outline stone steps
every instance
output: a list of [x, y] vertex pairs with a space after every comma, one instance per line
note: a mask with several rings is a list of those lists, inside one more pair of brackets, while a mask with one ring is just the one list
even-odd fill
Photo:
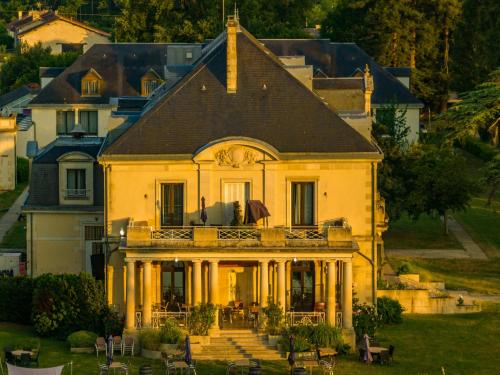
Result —
[[201, 352], [195, 356], [197, 359], [228, 360], [251, 359], [276, 360], [282, 359], [281, 355], [274, 347], [267, 345], [267, 335], [259, 334], [251, 330], [220, 330], [220, 337], [212, 337], [210, 345], [203, 346]]

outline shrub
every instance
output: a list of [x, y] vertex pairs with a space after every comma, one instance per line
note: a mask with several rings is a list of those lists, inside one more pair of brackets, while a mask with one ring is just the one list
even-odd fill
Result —
[[30, 321], [32, 307], [33, 291], [33, 279], [26, 277], [4, 277], [0, 277], [0, 321], [13, 322], [13, 323], [28, 324]]
[[17, 178], [17, 182], [20, 183], [28, 182], [29, 180], [29, 163], [28, 159], [25, 158], [17, 157], [17, 172], [16, 170]]
[[318, 347], [328, 347], [338, 349], [344, 346], [340, 329], [328, 324], [319, 324], [315, 326], [311, 325], [300, 325], [289, 327], [283, 332], [283, 336], [280, 340], [280, 342], [284, 347], [289, 349], [289, 336], [294, 334], [295, 340], [296, 351], [306, 351]]
[[146, 330], [142, 330], [139, 336], [142, 348], [149, 350], [155, 351], [159, 351], [161, 343], [161, 335], [160, 331], [151, 329], [144, 329]]
[[161, 343], [170, 344], [178, 344], [182, 343], [183, 338], [184, 334], [174, 321], [167, 319], [164, 326], [161, 328], [160, 333], [161, 339]]
[[271, 303], [262, 310], [266, 318], [266, 332], [270, 335], [279, 335], [282, 331], [284, 320], [284, 313], [282, 308], [277, 304]]
[[408, 274], [413, 273], [413, 268], [411, 264], [407, 262], [403, 262], [398, 266], [397, 270], [397, 274], [400, 275]]
[[486, 162], [491, 160], [495, 157], [496, 153], [495, 149], [491, 147], [487, 144], [480, 140], [471, 137], [467, 137], [461, 146], [462, 148], [478, 158]]
[[98, 331], [106, 337], [110, 335], [117, 336], [121, 336], [123, 331], [124, 325], [124, 318], [120, 316], [117, 311], [110, 309], [107, 305], [103, 309], [100, 320], [101, 325], [98, 326]]
[[[303, 352], [311, 350], [311, 345], [305, 337], [299, 335], [295, 335], [297, 336], [294, 336], [295, 340], [295, 344], [294, 346], [295, 352]], [[290, 350], [289, 339], [290, 335], [289, 333], [282, 335], [284, 336], [280, 338], [279, 343], [281, 347], [285, 352], [289, 352]]]
[[200, 304], [199, 306], [195, 306], [192, 310], [188, 318], [188, 324], [189, 332], [191, 335], [208, 336], [208, 331], [215, 321], [216, 309], [218, 308], [212, 304]]
[[93, 347], [95, 343], [97, 338], [97, 334], [89, 331], [78, 331], [71, 334], [67, 337], [67, 341], [71, 348], [84, 348]]
[[353, 298], [353, 325], [355, 332], [356, 336], [356, 340], [359, 341], [362, 339], [364, 334], [366, 334], [371, 337], [374, 337], [376, 330], [378, 326], [378, 317], [373, 306], [368, 305], [365, 303], [359, 304], [357, 298]]
[[33, 304], [32, 318], [35, 330], [40, 336], [55, 336], [64, 340], [71, 333], [79, 330], [98, 331], [102, 324], [100, 320], [106, 305], [102, 283], [86, 273], [78, 275], [72, 275], [66, 274], [58, 275], [46, 274], [34, 279]]
[[402, 314], [404, 310], [399, 301], [392, 299], [388, 297], [378, 297], [377, 300], [377, 312], [380, 323], [385, 324], [398, 323], [402, 323]]

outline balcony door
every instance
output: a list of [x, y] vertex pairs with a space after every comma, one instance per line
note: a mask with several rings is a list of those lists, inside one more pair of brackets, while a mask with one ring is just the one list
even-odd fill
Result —
[[241, 211], [242, 218], [244, 218], [246, 201], [250, 198], [250, 182], [225, 182], [223, 185], [224, 221], [224, 225], [230, 225], [234, 218], [234, 202], [238, 201], [240, 203]]
[[314, 182], [292, 182], [291, 187], [291, 196], [292, 200], [291, 204], [292, 212], [292, 226], [311, 226], [315, 224], [314, 219], [315, 212], [314, 203]]
[[162, 202], [161, 203], [161, 227], [176, 226], [183, 226], [184, 206], [184, 183], [167, 183], [161, 185]]

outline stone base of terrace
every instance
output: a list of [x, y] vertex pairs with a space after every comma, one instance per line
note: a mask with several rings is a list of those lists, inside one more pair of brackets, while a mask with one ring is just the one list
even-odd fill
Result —
[[[130, 226], [120, 245], [120, 251], [125, 255], [124, 284], [126, 328], [132, 330], [141, 327], [159, 327], [162, 318], [169, 318], [168, 314], [177, 313], [180, 320], [187, 319], [189, 309], [202, 303], [212, 303], [218, 307], [216, 321], [211, 332], [215, 336], [219, 329], [232, 328], [232, 320], [253, 324], [255, 329], [262, 322], [263, 310], [271, 302], [283, 307], [288, 324], [304, 324], [326, 322], [352, 331], [352, 254], [359, 250], [357, 242], [353, 239], [350, 226], [344, 225], [339, 227], [309, 228], [203, 227], [155, 228], [139, 226]], [[179, 285], [172, 286], [173, 279], [164, 281], [169, 269], [175, 270], [181, 280]], [[108, 265], [108, 300], [112, 303], [113, 271]]]

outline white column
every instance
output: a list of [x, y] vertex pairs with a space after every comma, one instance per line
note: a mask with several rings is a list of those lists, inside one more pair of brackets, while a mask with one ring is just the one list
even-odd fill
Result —
[[143, 266], [144, 264], [143, 271], [143, 324], [147, 327], [151, 326], [152, 314], [152, 270], [152, 264], [150, 260], [146, 260], [148, 261], [143, 261]]
[[269, 281], [268, 276], [268, 261], [266, 260], [260, 262], [260, 307], [262, 308], [267, 306], [268, 304]]
[[126, 274], [127, 280], [127, 287], [126, 292], [127, 296], [126, 301], [126, 329], [131, 330], [135, 328], [135, 261], [130, 260], [126, 260], [126, 266], [127, 270]]
[[143, 264], [139, 264], [138, 280], [138, 296], [139, 300], [138, 304], [142, 306], [143, 308], [144, 302], [144, 298], [143, 300], [144, 294], [144, 268]]
[[352, 329], [352, 260], [350, 259], [344, 262], [344, 284], [343, 313], [342, 319], [344, 328]]
[[256, 266], [252, 266], [252, 303], [254, 302], [258, 302], [257, 300], [258, 296], [257, 289], [258, 288], [257, 275], [258, 271], [257, 273], [258, 268]]
[[336, 314], [336, 304], [335, 297], [336, 293], [335, 289], [336, 283], [336, 262], [333, 260], [327, 260], [327, 286], [326, 309], [326, 322], [331, 325], [334, 326], [336, 322], [335, 316]]
[[210, 260], [209, 264], [210, 270], [209, 300], [211, 304], [215, 305], [217, 308], [215, 316], [215, 321], [212, 327], [216, 329], [219, 327], [218, 312], [219, 299], [219, 295], [218, 266], [218, 260]]
[[277, 262], [277, 303], [285, 312], [286, 310], [286, 272], [285, 265], [286, 261], [284, 260], [280, 260], [278, 261]]
[[192, 265], [185, 262], [186, 282], [185, 298], [185, 302], [188, 306], [193, 304], [192, 299]]
[[107, 267], [107, 299], [108, 305], [112, 305], [114, 300], [113, 299], [113, 288], [114, 272], [114, 268], [113, 266], [108, 264]]
[[202, 265], [201, 260], [193, 260], [193, 305], [197, 305], [201, 304], [202, 300]]

